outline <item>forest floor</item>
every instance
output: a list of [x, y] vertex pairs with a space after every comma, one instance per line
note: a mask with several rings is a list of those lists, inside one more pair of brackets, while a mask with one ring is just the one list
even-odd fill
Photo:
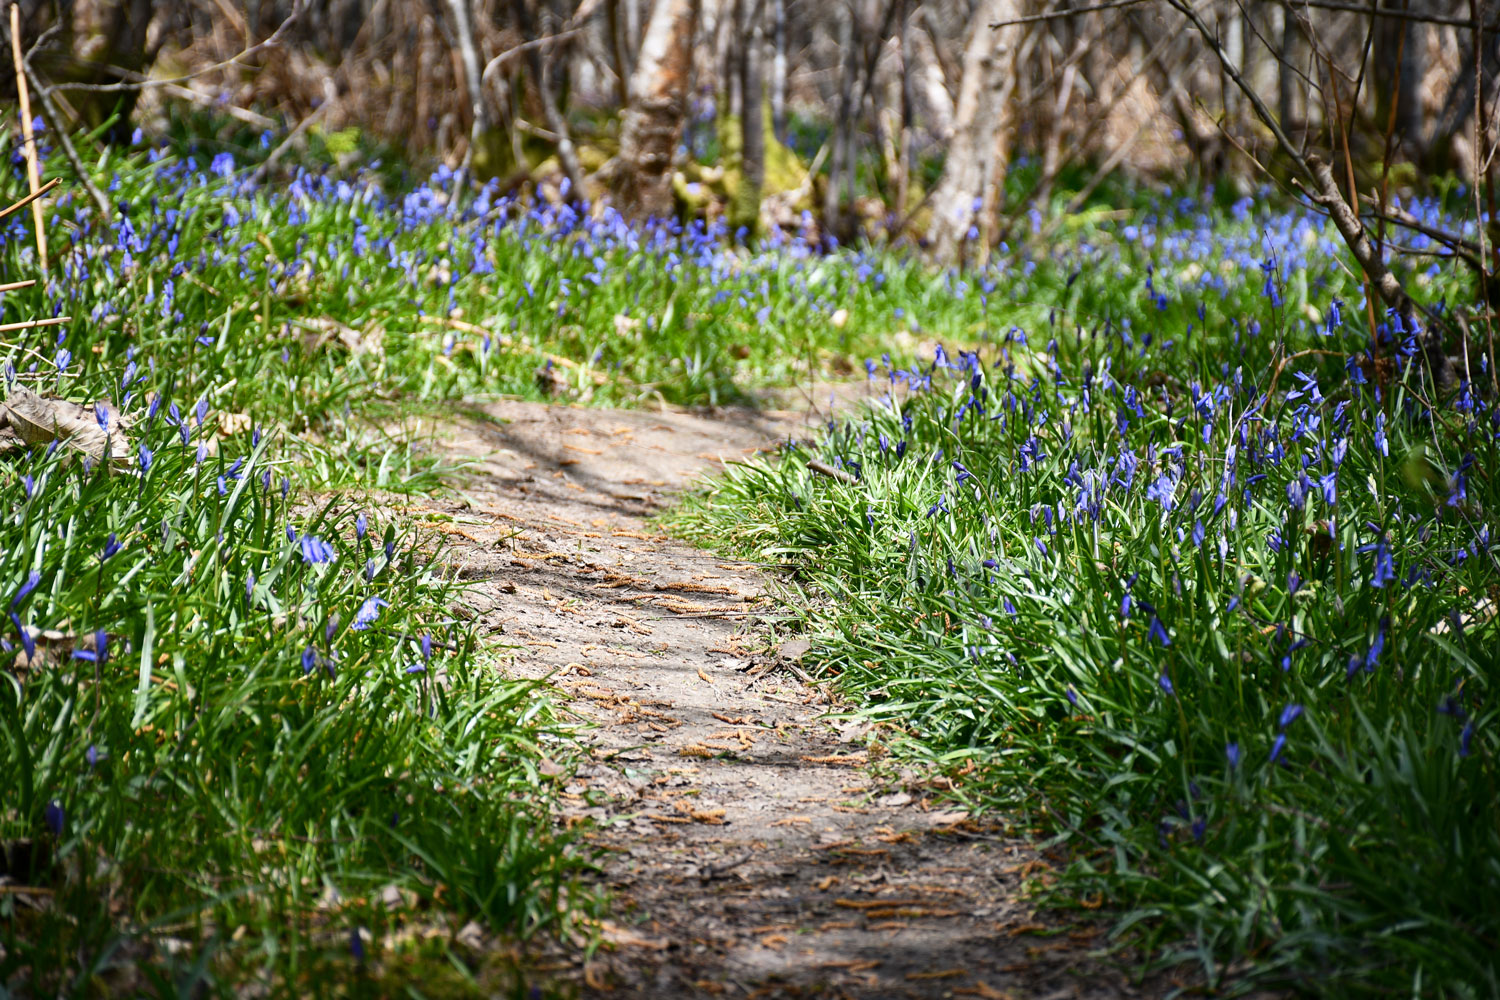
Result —
[[459, 496], [423, 502], [453, 545], [449, 555], [467, 581], [482, 642], [512, 647], [514, 675], [546, 680], [565, 712], [582, 725], [588, 758], [567, 780], [565, 823], [592, 820], [590, 839], [605, 852], [598, 884], [612, 900], [602, 947], [590, 958], [564, 949], [547, 957], [537, 972], [554, 987], [616, 997], [1108, 997], [1154, 994], [1097, 954], [1106, 929], [1085, 910], [1077, 922], [1038, 914], [1026, 897], [1057, 861], [1038, 854], [1013, 828], [976, 822], [944, 802], [945, 777], [880, 760], [880, 734], [841, 715], [837, 696], [815, 683], [795, 663], [807, 642], [786, 634], [764, 569], [690, 546], [663, 534], [650, 518], [698, 475], [796, 434], [813, 419], [794, 410], [720, 410], [714, 413], [614, 411], [501, 401], [476, 412], [444, 436], [444, 449], [476, 463]]

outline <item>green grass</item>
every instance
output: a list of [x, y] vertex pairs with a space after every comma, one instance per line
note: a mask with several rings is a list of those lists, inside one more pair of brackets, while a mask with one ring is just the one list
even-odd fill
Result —
[[[895, 751], [954, 771], [962, 801], [1040, 825], [1074, 860], [1047, 899], [1062, 908], [1103, 897], [1115, 916], [1117, 940], [1143, 944], [1159, 963], [1193, 962], [1210, 985], [1274, 983], [1317, 994], [1487, 996], [1500, 989], [1500, 927], [1492, 901], [1500, 890], [1500, 798], [1497, 793], [1500, 560], [1495, 402], [1470, 390], [1435, 411], [1419, 365], [1373, 382], [1361, 374], [1371, 355], [1390, 356], [1389, 330], [1373, 336], [1354, 305], [1329, 332], [1330, 302], [1360, 300], [1337, 247], [1296, 213], [1234, 220], [1210, 209], [1168, 210], [1084, 233], [1068, 248], [1077, 265], [1042, 260], [1028, 276], [996, 274], [988, 341], [976, 352], [871, 377], [893, 396], [772, 458], [730, 469], [671, 519], [685, 536], [794, 567], [785, 598], [814, 636], [815, 657], [862, 714], [883, 721]], [[1435, 270], [1406, 275], [1427, 301], [1471, 295], [1466, 276]], [[812, 474], [809, 456], [855, 473], [853, 484]], [[1275, 254], [1269, 291], [1255, 257]]]
[[[1281, 343], [1308, 344], [1332, 294], [1356, 299], [1326, 240], [1297, 216], [1106, 186], [1130, 218], [1100, 204], [1062, 224], [1046, 251], [1008, 253], [980, 274], [934, 274], [902, 249], [820, 251], [798, 236], [746, 250], [715, 229], [627, 225], [607, 211], [511, 201], [388, 165], [341, 169], [318, 153], [266, 184], [253, 179], [262, 144], [230, 132], [148, 149], [87, 151], [115, 209], [101, 220], [71, 183], [49, 210], [53, 267], [43, 284], [0, 296], [0, 323], [66, 314], [68, 322], [0, 337], [6, 387], [116, 408], [130, 423], [109, 462], [41, 444], [0, 455], [0, 599], [14, 615], [0, 639], [0, 833], [7, 883], [0, 897], [0, 984], [25, 993], [312, 992], [335, 979], [379, 991], [523, 990], [528, 984], [451, 940], [471, 918], [508, 943], [578, 928], [599, 906], [579, 885], [589, 851], [554, 826], [549, 757], [567, 766], [575, 747], [538, 688], [503, 678], [504, 650], [482, 646], [453, 609], [463, 598], [435, 541], [376, 498], [442, 492], [459, 469], [418, 431], [500, 395], [616, 406], [753, 401], [764, 388], [847, 371], [867, 354], [904, 370], [935, 341], [984, 348], [985, 419], [951, 419], [968, 394], [940, 368], [933, 391], [803, 446], [863, 465], [857, 488], [806, 479], [799, 460], [736, 474], [681, 521], [704, 537], [730, 523], [757, 553], [806, 561], [806, 614], [849, 692], [904, 731], [902, 752], [979, 766], [961, 794], [983, 807], [1038, 807], [1079, 850], [1066, 890], [1100, 891], [1163, 943], [1189, 938], [1211, 975], [1239, 954], [1302, 978], [1320, 960], [1342, 981], [1492, 983], [1483, 901], [1494, 885], [1493, 623], [1439, 636], [1428, 629], [1452, 609], [1472, 616], [1493, 583], [1493, 548], [1466, 539], [1494, 508], [1487, 402], [1430, 420], [1397, 390], [1378, 405], [1321, 356], [1323, 391], [1350, 402], [1335, 557], [1310, 551], [1312, 514], [1281, 526], [1291, 544], [1273, 553], [1264, 540], [1291, 464], [1273, 468], [1231, 530], [1209, 517], [1231, 554], [1185, 548], [1187, 500], [1162, 516], [1136, 485], [1109, 498], [1093, 533], [1067, 523], [1037, 551], [1031, 508], [1064, 499], [1067, 464], [1184, 440], [1181, 495], [1207, 483], [1228, 436], [1226, 417], [1199, 443], [1189, 385], [1222, 378], [1221, 357], [1245, 369], [1227, 407], [1240, 420]], [[1401, 572], [1425, 567], [1430, 584], [1371, 589], [1368, 520], [1387, 532]], [[0, 223], [0, 278], [37, 273], [25, 212]], [[1134, 599], [1152, 601], [1174, 640], [1164, 660], [1140, 611], [1119, 623], [1120, 580], [1139, 571]], [[1341, 657], [1366, 648], [1387, 615], [1385, 668], [1343, 684]], [[1281, 769], [1264, 764], [1278, 712], [1293, 698], [1305, 706]], [[1266, 246], [1282, 255], [1281, 306], [1270, 312], [1256, 296]], [[1317, 635], [1283, 675], [1267, 623]], [[1426, 300], [1471, 294], [1460, 278], [1410, 275]], [[1110, 431], [1125, 384], [1144, 388], [1121, 444]], [[1368, 428], [1377, 408], [1387, 413], [1391, 458], [1372, 454]], [[1469, 450], [1468, 497], [1450, 510], [1447, 480]], [[1264, 416], [1284, 433], [1290, 368]], [[1019, 346], [1013, 327], [1056, 334], [1057, 347]], [[1016, 458], [1030, 436], [1051, 454], [1022, 473]], [[1460, 717], [1433, 713], [1461, 675]], [[1086, 364], [1099, 401], [1075, 412]], [[1163, 699], [1155, 669], [1171, 669], [1179, 699]], [[1223, 742], [1244, 747], [1241, 769], [1224, 769]], [[1352, 324], [1318, 346], [1357, 347]], [[1283, 583], [1293, 568], [1309, 583], [1293, 598]], [[0, 199], [25, 189], [13, 163]], [[1441, 561], [1459, 543], [1471, 552], [1457, 567]], [[976, 479], [953, 483], [958, 455]], [[1471, 722], [1469, 756], [1453, 749]], [[1390, 857], [1399, 877], [1371, 876]]]

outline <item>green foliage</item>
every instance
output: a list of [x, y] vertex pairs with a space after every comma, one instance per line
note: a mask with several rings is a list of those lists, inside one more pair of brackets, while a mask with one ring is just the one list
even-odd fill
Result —
[[[872, 365], [872, 383], [889, 397], [771, 461], [751, 461], [710, 484], [674, 521], [687, 536], [793, 566], [799, 586], [787, 598], [813, 632], [822, 667], [868, 716], [887, 723], [897, 752], [954, 769], [963, 802], [1040, 822], [1074, 854], [1052, 898], [1061, 907], [1102, 896], [1117, 914], [1117, 932], [1148, 945], [1159, 962], [1195, 961], [1212, 984], [1247, 975], [1321, 994], [1493, 995], [1500, 986], [1500, 923], [1491, 902], [1500, 891], [1500, 798], [1496, 794], [1500, 668], [1500, 496], [1494, 403], [1469, 392], [1434, 412], [1418, 365], [1389, 380], [1402, 338], [1336, 302], [1360, 295], [1337, 246], [1297, 214], [1226, 217], [1198, 206], [1165, 203], [1118, 224], [1077, 220], [1069, 246], [1032, 265], [974, 276], [991, 310], [977, 351], [915, 367]], [[1429, 297], [1469, 295], [1467, 277], [1434, 271], [1407, 277]], [[858, 475], [847, 484], [808, 471], [810, 456]]]

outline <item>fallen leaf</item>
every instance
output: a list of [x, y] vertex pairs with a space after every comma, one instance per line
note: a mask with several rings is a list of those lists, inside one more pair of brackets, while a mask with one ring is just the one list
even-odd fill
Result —
[[[0, 428], [7, 428], [26, 445], [33, 447], [48, 446], [56, 440], [101, 461], [107, 450], [113, 463], [124, 465], [132, 460], [128, 440], [123, 431], [132, 422], [107, 401], [86, 405], [39, 394], [17, 385], [0, 406]], [[101, 425], [101, 416], [108, 429]]]
[[905, 978], [909, 981], [938, 980], [953, 978], [964, 975], [967, 970], [956, 968], [943, 970], [919, 973], [909, 973]]

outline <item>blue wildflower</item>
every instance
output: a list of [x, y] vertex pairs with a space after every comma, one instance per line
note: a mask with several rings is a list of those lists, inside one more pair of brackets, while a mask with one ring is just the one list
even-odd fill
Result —
[[351, 625], [352, 630], [364, 630], [369, 628], [378, 617], [380, 608], [389, 606], [388, 602], [377, 596], [371, 596], [364, 601], [358, 610]]

